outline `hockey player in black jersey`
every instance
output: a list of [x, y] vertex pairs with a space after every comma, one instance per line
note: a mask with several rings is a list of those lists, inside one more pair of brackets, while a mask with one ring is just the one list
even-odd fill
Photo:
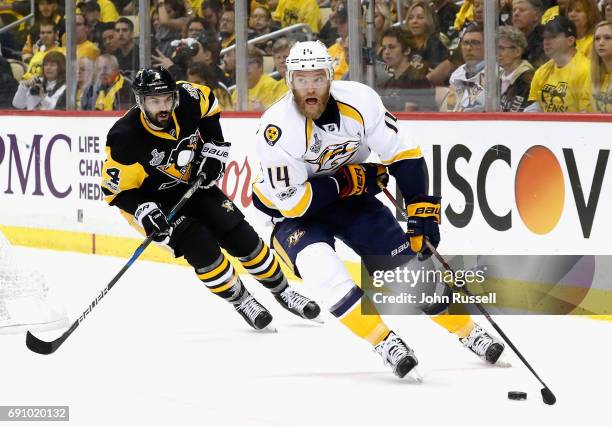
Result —
[[[219, 119], [221, 110], [213, 93], [208, 87], [184, 82], [175, 82], [167, 70], [161, 67], [139, 70], [132, 85], [138, 103], [113, 125], [107, 136], [106, 155], [102, 177], [102, 189], [106, 200], [110, 205], [118, 207], [131, 225], [148, 235], [152, 234], [155, 241], [170, 248], [176, 257], [183, 256], [194, 269], [199, 279], [215, 294], [230, 302], [248, 323], [256, 329], [265, 328], [272, 320], [271, 314], [249, 293], [221, 248], [239, 261], [249, 273], [274, 294], [277, 301], [287, 310], [306, 319], [315, 319], [321, 311], [316, 303], [294, 291], [288, 284], [277, 258], [247, 222], [239, 210], [215, 184], [224, 172], [231, 144], [224, 141]], [[185, 192], [199, 174], [203, 174], [205, 178], [201, 186], [170, 223], [166, 217], [167, 212]]]

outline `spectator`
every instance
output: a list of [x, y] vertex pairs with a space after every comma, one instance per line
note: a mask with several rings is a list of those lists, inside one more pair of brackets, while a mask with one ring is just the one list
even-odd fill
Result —
[[117, 39], [117, 35], [115, 29], [115, 22], [109, 22], [107, 23], [102, 23], [101, 38], [101, 44], [100, 42], [101, 53], [107, 54], [111, 54], [118, 49]]
[[96, 60], [100, 53], [98, 47], [90, 41], [88, 39], [89, 28], [87, 24], [87, 21], [84, 15], [77, 13], [75, 16], [75, 22], [76, 30], [75, 32], [77, 48], [77, 58], [84, 56], [94, 61]]
[[349, 65], [346, 56], [344, 46], [345, 43], [348, 39], [348, 12], [346, 7], [346, 3], [343, 2], [338, 5], [333, 18], [339, 37], [333, 45], [328, 48], [329, 55], [334, 59], [334, 79], [337, 80], [341, 79], [349, 70]]
[[384, 32], [382, 38], [382, 55], [387, 68], [392, 74], [382, 85], [380, 89], [380, 95], [386, 108], [392, 111], [412, 111], [416, 110], [431, 111], [436, 109], [434, 87], [426, 78], [421, 68], [415, 68], [410, 60], [411, 52], [409, 34], [404, 30], [398, 27], [391, 27]]
[[375, 3], [374, 18], [374, 29], [375, 41], [374, 46], [376, 54], [376, 58], [382, 59], [382, 34], [392, 25], [390, 11], [387, 4], [380, 2]]
[[22, 77], [23, 80], [28, 80], [42, 75], [42, 67], [44, 56], [48, 53], [54, 51], [64, 52], [63, 48], [59, 46], [57, 39], [57, 26], [51, 21], [45, 21], [40, 24], [39, 29], [39, 33], [40, 37], [34, 46], [34, 55], [32, 56], [28, 65], [28, 69]]
[[134, 25], [132, 21], [125, 17], [120, 17], [115, 24], [115, 30], [118, 49], [113, 52], [113, 54], [117, 59], [120, 72], [131, 79], [139, 69], [139, 48], [138, 44], [134, 43]]
[[426, 1], [417, 0], [412, 3], [407, 12], [406, 19], [406, 28], [410, 37], [410, 42], [411, 51], [408, 59], [413, 69], [420, 70], [422, 75], [417, 78], [423, 79], [430, 71], [436, 67], [449, 56], [447, 49], [438, 36], [434, 12]]
[[316, 0], [279, 0], [277, 7], [272, 16], [273, 20], [278, 21], [281, 27], [288, 27], [288, 26], [300, 23], [306, 23], [314, 34], [318, 34], [321, 27], [320, 13], [320, 9]]
[[557, 5], [552, 6], [547, 9], [542, 16], [541, 20], [541, 24], [544, 25], [557, 16], [561, 15], [562, 16], [566, 16], [567, 12], [567, 7], [570, 0], [557, 0]]
[[602, 7], [602, 11], [604, 16], [607, 21], [612, 22], [612, 0], [603, 0]]
[[449, 91], [443, 103], [441, 110], [444, 111], [467, 112], [477, 112], [484, 111], [484, 88], [485, 84], [484, 65], [484, 37], [482, 28], [478, 23], [473, 23], [466, 28], [461, 41], [461, 51], [465, 63], [454, 71], [450, 78], [450, 84]]
[[208, 25], [204, 19], [200, 17], [193, 17], [188, 20], [187, 24], [183, 33], [183, 38], [190, 38], [197, 39], [200, 33], [206, 29]]
[[192, 62], [189, 66], [187, 73], [187, 81], [209, 87], [212, 91], [222, 110], [227, 111], [233, 110], [232, 103], [230, 94], [226, 86], [221, 82], [216, 79], [215, 71], [211, 66], [196, 62]]
[[221, 44], [221, 48], [223, 49], [231, 45], [235, 44], [235, 13], [233, 9], [226, 9], [222, 14], [219, 23], [219, 40]]
[[13, 106], [18, 109], [37, 110], [44, 110], [65, 109], [66, 104], [65, 83], [65, 56], [60, 52], [54, 51], [46, 54], [43, 60], [43, 72], [42, 77], [34, 77], [28, 80], [22, 80], [19, 85], [13, 99]]
[[95, 62], [96, 80], [94, 88], [94, 92], [96, 96], [95, 106], [95, 110], [104, 111], [125, 110], [130, 108], [133, 103], [133, 95], [130, 87], [130, 83], [119, 73], [119, 66], [116, 56], [105, 54], [99, 57]]
[[15, 94], [19, 84], [13, 76], [10, 64], [6, 59], [0, 56], [0, 109], [6, 109], [13, 108], [12, 101], [13, 95]]
[[79, 10], [85, 17], [88, 23], [89, 31], [88, 39], [100, 47], [102, 28], [103, 24], [100, 19], [101, 11], [99, 4], [95, 1], [84, 1], [78, 3], [77, 7]]
[[499, 28], [497, 36], [497, 62], [501, 69], [500, 80], [501, 80], [500, 91], [500, 110], [504, 112], [519, 112], [524, 110], [528, 103], [531, 82], [534, 74], [534, 67], [527, 61], [522, 59], [523, 51], [527, 46], [527, 42], [523, 33], [515, 27], [509, 26], [504, 26]]
[[591, 66], [592, 96], [593, 97], [592, 104], [593, 110], [600, 113], [612, 113], [612, 21], [603, 21], [596, 26], [592, 53]]
[[528, 44], [524, 54], [524, 59], [528, 60], [532, 65], [536, 68], [545, 63], [548, 59], [544, 53], [542, 35], [543, 27], [540, 23], [542, 10], [542, 4], [540, 0], [513, 0], [513, 14], [512, 18], [513, 26], [522, 31], [526, 38]]
[[134, 0], [112, 0], [113, 4], [114, 4], [117, 11], [121, 16], [132, 15], [137, 15], [137, 8]]
[[289, 55], [291, 47], [295, 44], [295, 40], [287, 38], [280, 38], [275, 41], [272, 49], [273, 53], [273, 58], [275, 66], [275, 70], [279, 72], [279, 78], [276, 83], [275, 92], [275, 98], [279, 99], [289, 91], [286, 81], [286, 59]]
[[157, 47], [165, 56], [170, 56], [172, 52], [171, 42], [180, 39], [183, 31], [187, 23], [186, 10], [185, 6], [182, 0], [157, 0], [157, 10], [159, 17], [159, 27], [155, 34], [155, 39]]
[[453, 28], [457, 34], [461, 30], [474, 21], [474, 15], [473, 0], [465, 0], [456, 14], [454, 23]]
[[236, 52], [234, 48], [223, 55], [222, 63], [221, 68], [224, 72], [227, 77], [226, 78], [227, 85], [230, 86], [235, 85], [236, 79], [236, 58], [235, 56]]
[[[262, 36], [270, 33], [278, 28], [272, 26], [271, 12], [266, 6], [258, 6], [253, 9], [249, 19], [249, 31], [248, 38], [250, 39]], [[269, 40], [264, 42], [258, 43], [254, 46], [259, 49], [267, 55], [272, 55], [272, 50], [273, 40]]]
[[[335, 23], [334, 17], [336, 12], [339, 5], [342, 4], [341, 0], [332, 0], [330, 5], [331, 11], [327, 21], [320, 30], [319, 35], [319, 40], [323, 42], [328, 47], [335, 43], [338, 37], [338, 33], [336, 28]], [[380, 4], [382, 2], [376, 2], [376, 5]], [[270, 7], [272, 11], [274, 9]]]
[[[275, 92], [276, 81], [266, 74], [263, 73], [263, 57], [260, 50], [250, 47], [249, 50], [249, 56], [247, 70], [248, 94], [248, 110], [262, 111], [266, 110], [270, 105], [276, 101]], [[235, 89], [231, 97], [235, 109], [237, 105], [237, 92]]]
[[593, 37], [595, 26], [601, 19], [595, 0], [570, 0], [568, 4], [567, 17], [575, 24], [577, 33], [576, 47], [578, 51], [588, 58], [590, 58], [593, 41]]
[[203, 0], [201, 4], [200, 15], [205, 21], [207, 24], [207, 28], [213, 29], [215, 33], [219, 31], [219, 22], [223, 9], [220, 0]]
[[53, 22], [58, 30], [57, 40], [59, 41], [64, 31], [64, 21], [58, 10], [58, 0], [39, 0], [37, 3], [37, 9], [33, 26], [30, 29], [22, 51], [22, 60], [27, 63], [34, 53], [34, 44], [39, 34], [39, 26], [41, 22]]
[[446, 35], [452, 34], [454, 24], [459, 8], [453, 1], [447, 0], [435, 0], [432, 2], [436, 13], [440, 31]]
[[591, 88], [589, 82], [590, 67], [589, 60], [576, 51], [576, 28], [574, 23], [565, 16], [558, 16], [547, 23], [544, 29], [544, 52], [552, 59], [536, 70], [531, 86], [529, 98], [530, 104], [524, 111], [563, 112], [584, 112], [590, 109]]
[[87, 97], [87, 93], [89, 89], [93, 84], [94, 76], [94, 63], [89, 58], [82, 57], [78, 59], [77, 87], [76, 92], [76, 102], [77, 110], [94, 110], [94, 102], [89, 103]]

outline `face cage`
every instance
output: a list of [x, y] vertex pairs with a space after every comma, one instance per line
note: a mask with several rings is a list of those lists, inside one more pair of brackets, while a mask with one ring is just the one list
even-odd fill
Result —
[[328, 67], [324, 68], [310, 69], [305, 70], [299, 69], [301, 70], [290, 70], [292, 71], [287, 70], [286, 75], [286, 80], [287, 86], [291, 89], [293, 89], [292, 81], [293, 79], [293, 73], [296, 71], [316, 71], [322, 69], [326, 71], [328, 81], [333, 81], [334, 74], [333, 67]]
[[[163, 93], [145, 95], [141, 94], [135, 94], [136, 102], [139, 108], [144, 114], [145, 118], [150, 125], [152, 124], [146, 110], [144, 105], [145, 97], [148, 96], [158, 95], [162, 95], [170, 92], [161, 92]], [[179, 93], [177, 88], [173, 93], [173, 105], [170, 114], [179, 106]]]

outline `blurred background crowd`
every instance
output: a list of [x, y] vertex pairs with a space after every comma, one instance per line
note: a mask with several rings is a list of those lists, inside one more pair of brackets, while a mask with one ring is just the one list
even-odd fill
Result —
[[[73, 104], [77, 110], [125, 110], [134, 103], [130, 82], [141, 63], [166, 66], [176, 79], [209, 85], [225, 110], [247, 109], [261, 112], [287, 92], [284, 61], [295, 41], [318, 39], [324, 42], [335, 61], [335, 79], [359, 80], [376, 88], [389, 111], [417, 111], [484, 112], [488, 79], [496, 85], [494, 110], [516, 112], [524, 111], [612, 113], [612, 0], [493, 0], [495, 14], [493, 50], [485, 50], [485, 0], [167, 0], [89, 0], [76, 2], [72, 0], [0, 0], [0, 109], [59, 110]], [[66, 42], [68, 31], [76, 46], [76, 91], [73, 102], [68, 102], [67, 77]], [[237, 64], [246, 64], [246, 103], [238, 104]], [[246, 26], [248, 42], [245, 61], [237, 61], [236, 31]], [[75, 7], [74, 25], [66, 26], [66, 7]], [[143, 21], [150, 25], [147, 40], [139, 36]], [[360, 55], [350, 55], [350, 44], [356, 40]], [[349, 35], [349, 14], [357, 30]], [[496, 68], [485, 67], [488, 54]], [[138, 8], [149, 6], [144, 20]], [[151, 53], [142, 59], [141, 50]], [[237, 16], [240, 10], [246, 11], [246, 16]]]

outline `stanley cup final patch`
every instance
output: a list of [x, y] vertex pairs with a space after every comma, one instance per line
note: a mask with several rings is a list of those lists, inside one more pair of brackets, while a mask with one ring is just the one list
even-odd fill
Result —
[[270, 146], [274, 146], [274, 145], [278, 140], [280, 137], [282, 133], [281, 129], [277, 126], [272, 124], [270, 124], [265, 128], [264, 133], [264, 137], [266, 141]]

